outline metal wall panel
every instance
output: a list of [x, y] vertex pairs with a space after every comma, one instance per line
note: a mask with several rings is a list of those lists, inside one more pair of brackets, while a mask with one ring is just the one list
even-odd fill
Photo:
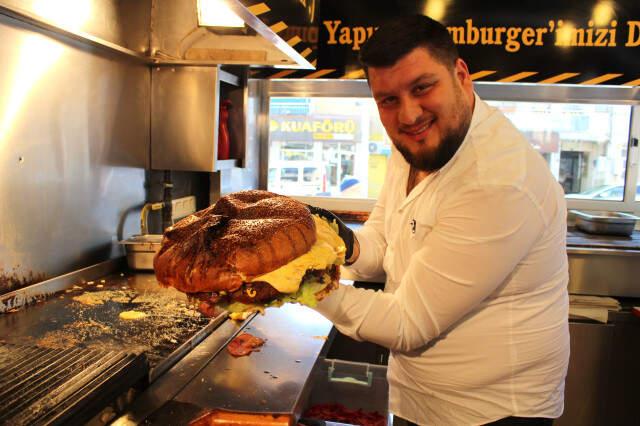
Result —
[[75, 42], [49, 36], [31, 26], [0, 15], [0, 57], [4, 63], [0, 70], [0, 292], [19, 281], [26, 282], [56, 275], [103, 260], [117, 253], [113, 243], [120, 228], [127, 234], [137, 229], [136, 217], [125, 213], [144, 202], [144, 169], [149, 163], [150, 72], [146, 66], [99, 53]]
[[215, 171], [215, 161], [217, 157], [217, 128], [219, 105], [219, 84], [217, 67], [155, 67], [152, 72], [152, 106], [151, 135], [153, 143], [151, 155], [152, 168], [157, 170], [161, 169], [191, 171]]

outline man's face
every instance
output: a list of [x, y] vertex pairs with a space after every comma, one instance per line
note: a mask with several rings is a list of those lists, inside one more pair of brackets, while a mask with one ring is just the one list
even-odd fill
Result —
[[426, 48], [418, 47], [389, 67], [369, 67], [368, 72], [369, 85], [377, 105], [382, 123], [395, 146], [403, 155], [407, 162], [419, 170], [432, 171], [438, 170], [451, 159], [464, 139], [470, 124], [474, 102], [473, 87], [466, 64], [461, 59], [457, 60], [453, 70], [433, 58]]

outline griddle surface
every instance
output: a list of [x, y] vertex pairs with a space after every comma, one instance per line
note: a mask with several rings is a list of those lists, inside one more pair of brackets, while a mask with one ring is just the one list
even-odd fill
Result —
[[[210, 320], [188, 305], [187, 296], [173, 289], [160, 287], [153, 274], [123, 274], [112, 275], [91, 282], [79, 283], [65, 292], [59, 293], [40, 303], [0, 316], [0, 341], [24, 345], [35, 345], [46, 348], [59, 349], [73, 347], [146, 353], [152, 367], [170, 354], [199, 330], [208, 324]], [[120, 312], [133, 310], [145, 313], [147, 317], [137, 320], [124, 320], [119, 317]]]

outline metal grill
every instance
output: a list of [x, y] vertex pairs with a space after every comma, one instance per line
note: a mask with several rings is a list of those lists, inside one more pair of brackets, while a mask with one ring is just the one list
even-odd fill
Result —
[[0, 344], [0, 424], [22, 425], [43, 424], [69, 424], [82, 423], [98, 412], [115, 397], [124, 392], [148, 372], [148, 366], [145, 356], [120, 352], [95, 350], [76, 347], [65, 349], [55, 349], [7, 344]]

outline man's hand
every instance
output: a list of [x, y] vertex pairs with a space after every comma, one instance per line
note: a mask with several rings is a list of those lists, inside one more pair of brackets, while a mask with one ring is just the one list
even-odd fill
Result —
[[307, 204], [307, 207], [312, 214], [315, 214], [324, 218], [330, 223], [335, 221], [338, 227], [338, 233], [344, 242], [346, 247], [346, 251], [345, 255], [346, 265], [350, 265], [356, 261], [360, 251], [356, 248], [356, 256], [354, 256], [354, 246], [358, 245], [357, 240], [352, 230], [347, 227], [337, 216], [328, 210], [313, 206]]

